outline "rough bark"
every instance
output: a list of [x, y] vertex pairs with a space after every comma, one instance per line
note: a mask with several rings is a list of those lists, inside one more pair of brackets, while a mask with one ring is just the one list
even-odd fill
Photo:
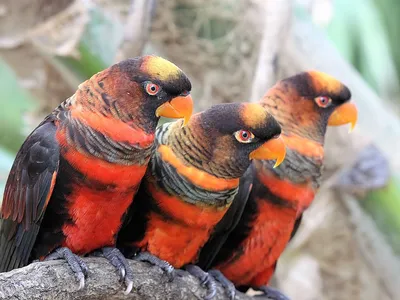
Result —
[[[129, 263], [134, 273], [133, 291], [127, 296], [123, 294], [124, 286], [119, 280], [114, 268], [104, 258], [84, 258], [89, 268], [89, 274], [84, 288], [78, 292], [78, 284], [65, 261], [56, 261], [33, 263], [26, 267], [9, 272], [0, 274], [0, 299], [17, 299], [21, 300], [50, 299], [62, 300], [67, 299], [107, 299], [111, 300], [118, 299], [172, 299], [176, 300], [183, 299], [202, 299], [207, 292], [197, 279], [188, 274], [182, 277], [176, 277], [171, 283], [165, 274], [158, 268], [145, 263], [137, 262], [130, 259]], [[222, 288], [218, 285], [217, 295], [214, 300], [227, 299]], [[253, 299], [249, 296], [238, 292], [235, 299], [240, 300]], [[268, 298], [257, 298], [262, 300]]]

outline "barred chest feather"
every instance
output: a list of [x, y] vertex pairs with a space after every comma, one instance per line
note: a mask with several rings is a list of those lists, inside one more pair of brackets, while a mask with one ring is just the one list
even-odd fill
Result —
[[171, 123], [168, 123], [159, 128], [156, 133], [156, 139], [155, 143], [156, 151], [150, 161], [148, 171], [155, 180], [158, 187], [165, 191], [170, 195], [179, 197], [183, 201], [198, 206], [208, 206], [217, 209], [224, 209], [230, 206], [238, 190], [239, 179], [231, 179], [219, 178], [204, 171], [200, 170], [181, 161], [175, 156], [174, 152], [170, 147], [166, 145], [167, 140]]

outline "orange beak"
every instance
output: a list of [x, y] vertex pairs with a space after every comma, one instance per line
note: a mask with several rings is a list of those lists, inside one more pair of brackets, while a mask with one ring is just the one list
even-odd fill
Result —
[[193, 110], [193, 101], [191, 95], [185, 96], [179, 96], [172, 99], [172, 100], [165, 103], [158, 107], [155, 113], [157, 117], [162, 116], [168, 118], [184, 118], [184, 122], [183, 126], [187, 124], [192, 114]]
[[266, 142], [261, 146], [257, 149], [251, 152], [249, 157], [252, 159], [267, 160], [276, 159], [276, 164], [275, 162], [274, 168], [275, 168], [280, 165], [283, 161], [285, 157], [286, 153], [286, 147], [281, 137], [279, 137], [270, 140]]
[[333, 126], [338, 126], [350, 123], [351, 124], [349, 132], [351, 132], [354, 128], [357, 122], [358, 117], [358, 113], [357, 108], [354, 103], [348, 102], [346, 103], [341, 105], [337, 108], [333, 112], [328, 120], [328, 125]]

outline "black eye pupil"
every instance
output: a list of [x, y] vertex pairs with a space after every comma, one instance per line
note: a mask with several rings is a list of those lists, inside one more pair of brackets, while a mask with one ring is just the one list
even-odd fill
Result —
[[242, 132], [242, 136], [245, 140], [246, 139], [248, 138], [248, 133], [246, 132]]
[[155, 86], [151, 86], [151, 91], [154, 91], [152, 92], [156, 91], [156, 87]]
[[321, 102], [324, 103], [326, 102], [326, 99], [325, 98], [321, 98]]

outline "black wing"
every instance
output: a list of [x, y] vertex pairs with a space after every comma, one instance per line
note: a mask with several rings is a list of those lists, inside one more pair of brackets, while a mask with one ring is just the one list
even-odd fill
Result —
[[294, 227], [291, 234], [290, 240], [294, 237], [298, 229], [301, 224], [302, 219], [303, 215], [302, 213], [296, 220], [294, 226]]
[[253, 180], [253, 168], [249, 167], [245, 174], [241, 177], [239, 185], [239, 190], [226, 214], [217, 225], [212, 235], [200, 252], [197, 265], [207, 271], [212, 265], [213, 261], [230, 234], [237, 225], [242, 215], [251, 191]]
[[49, 119], [47, 119], [39, 125], [24, 142], [16, 157], [9, 175], [5, 189], [0, 215], [0, 272], [4, 272], [21, 267], [26, 265], [35, 242], [45, 210], [52, 193], [56, 179], [59, 163], [59, 145], [56, 139], [56, 125]]

